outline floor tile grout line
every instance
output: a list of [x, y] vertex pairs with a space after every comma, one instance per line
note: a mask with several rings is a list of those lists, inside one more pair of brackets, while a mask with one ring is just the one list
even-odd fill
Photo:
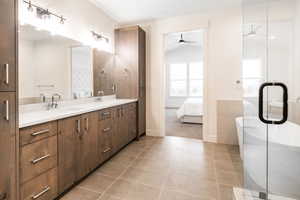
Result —
[[159, 200], [161, 200], [162, 195], [164, 191], [169, 177], [171, 173], [171, 167], [169, 166], [168, 172], [166, 178], [166, 179], [162, 186], [161, 185], [160, 193], [158, 199]]
[[215, 160], [213, 160], [214, 164], [213, 165], [215, 173], [216, 179], [217, 194], [217, 199], [220, 200], [221, 199], [220, 196], [219, 182], [218, 179], [217, 170]]
[[90, 192], [96, 193], [100, 195], [101, 193], [101, 192], [87, 188], [83, 186], [77, 186], [78, 188], [86, 190]]
[[[133, 158], [132, 163], [129, 164], [119, 176], [115, 178], [115, 179], [102, 193], [97, 199], [97, 200], [101, 200], [101, 199], [103, 196], [113, 185], [114, 184], [119, 180], [120, 180], [120, 179], [125, 173], [132, 165], [134, 162], [135, 161], [137, 160], [140, 155], [138, 155], [134, 160]], [[142, 154], [142, 152], [138, 153], [141, 154]]]
[[[172, 168], [169, 161], [166, 167], [167, 167], [163, 173], [167, 173], [166, 176], [162, 178], [160, 184], [157, 183], [158, 187], [136, 180], [132, 180], [125, 178], [123, 178], [126, 173], [131, 170], [129, 168], [135, 168], [139, 169], [146, 172], [155, 172], [156, 170], [147, 169], [143, 169], [143, 166], [137, 167], [134, 164], [140, 159], [147, 159], [151, 160], [153, 158], [147, 158], [149, 157], [144, 158], [143, 155], [144, 153], [152, 151], [156, 144], [160, 144], [159, 139], [154, 141], [141, 141], [140, 146], [144, 146], [144, 149], [139, 149], [135, 156], [131, 156], [134, 151], [128, 151], [121, 155], [126, 157], [131, 157], [131, 160], [128, 160], [127, 165], [123, 165], [120, 171], [119, 175], [113, 177], [104, 173], [99, 172], [95, 172], [96, 175], [100, 175], [102, 176], [111, 178], [111, 184], [107, 184], [107, 187], [101, 192], [91, 189], [87, 188], [84, 186], [78, 186], [79, 188], [98, 194], [97, 200], [100, 200], [107, 194], [114, 198], [121, 200], [122, 198], [121, 196], [114, 194], [109, 194], [107, 193], [113, 186], [116, 182], [121, 180], [130, 182], [133, 184], [137, 184], [156, 189], [157, 193], [158, 200], [162, 200], [163, 195], [165, 191], [169, 191], [192, 197], [197, 198], [201, 197], [201, 195], [189, 193], [190, 192], [181, 191], [176, 189], [168, 188], [168, 179], [172, 172]], [[217, 167], [216, 163], [219, 159], [214, 159], [215, 154], [217, 149], [213, 148], [212, 151], [212, 155], [209, 156], [209, 160], [213, 163], [212, 167], [215, 175], [215, 180], [210, 180], [216, 184], [216, 190], [217, 194], [216, 196], [216, 200], [219, 200], [224, 197], [221, 193], [221, 187], [220, 186], [235, 187], [235, 184], [226, 183], [222, 183], [223, 181], [217, 177], [219, 168]], [[234, 170], [229, 170], [229, 172], [235, 173], [238, 177], [239, 173], [236, 169]], [[234, 162], [233, 160], [230, 161]], [[223, 170], [226, 171], [228, 170]]]

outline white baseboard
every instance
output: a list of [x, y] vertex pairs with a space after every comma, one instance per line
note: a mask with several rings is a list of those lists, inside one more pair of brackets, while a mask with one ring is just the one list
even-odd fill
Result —
[[203, 141], [207, 142], [216, 143], [217, 143], [217, 136], [212, 134], [208, 135], [205, 135], [207, 136], [203, 135]]
[[148, 136], [159, 137], [163, 137], [163, 134], [162, 136], [159, 130], [157, 130], [147, 129], [146, 132], [147, 137]]

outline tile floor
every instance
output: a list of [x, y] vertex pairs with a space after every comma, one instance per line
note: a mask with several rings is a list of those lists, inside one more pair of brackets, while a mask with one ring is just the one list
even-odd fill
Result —
[[61, 198], [64, 200], [232, 200], [232, 190], [233, 186], [241, 186], [242, 180], [242, 166], [237, 146], [221, 145], [209, 143], [204, 143], [199, 140], [185, 138], [175, 137], [156, 138], [152, 137], [144, 137], [138, 142], [133, 142], [115, 156], [68, 193]]
[[166, 128], [166, 135], [169, 136], [173, 136], [190, 138], [197, 139], [202, 139], [202, 126], [201, 124], [197, 124], [181, 123], [178, 119], [176, 115], [176, 113], [177, 109], [171, 109], [169, 108], [165, 110], [166, 112], [166, 118], [165, 122]]

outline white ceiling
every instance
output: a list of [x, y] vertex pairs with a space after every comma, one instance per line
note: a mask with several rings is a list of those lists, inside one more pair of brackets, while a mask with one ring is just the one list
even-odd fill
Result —
[[125, 0], [89, 0], [102, 9], [110, 16], [120, 23], [125, 23], [143, 21], [161, 18], [191, 14], [208, 11], [216, 9], [226, 8], [239, 6], [242, 0]]
[[[184, 46], [196, 46], [200, 47], [203, 46], [203, 32], [200, 30], [194, 30], [196, 31], [184, 32], [172, 33], [167, 35], [165, 41], [165, 49], [166, 51], [170, 51]], [[187, 41], [191, 41], [193, 43], [181, 44], [178, 41], [180, 40], [181, 34], [183, 35], [183, 39]]]

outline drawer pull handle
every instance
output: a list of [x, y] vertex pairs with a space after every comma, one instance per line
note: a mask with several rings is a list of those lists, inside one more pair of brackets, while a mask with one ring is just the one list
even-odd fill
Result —
[[85, 130], [88, 131], [89, 129], [89, 119], [87, 118], [85, 118], [86, 125]]
[[32, 164], [36, 164], [41, 161], [51, 156], [50, 155], [50, 154], [43, 156], [39, 158], [35, 159], [31, 161]]
[[7, 121], [11, 120], [10, 119], [9, 112], [10, 114], [9, 107], [9, 102], [7, 99], [5, 102], [4, 100], [5, 108], [5, 115], [4, 119]]
[[6, 85], [9, 85], [9, 64], [7, 63], [8, 64], [4, 64], [5, 72], [6, 72], [6, 76], [4, 82]]
[[31, 136], [36, 136], [44, 134], [49, 132], [49, 129], [44, 129], [46, 130], [39, 131], [31, 134]]
[[107, 132], [111, 130], [111, 128], [109, 127], [104, 129], [103, 128], [103, 132]]
[[77, 133], [80, 133], [81, 131], [81, 124], [80, 119], [78, 120], [76, 120], [77, 125], [76, 129]]
[[34, 199], [32, 200], [37, 199], [49, 191], [50, 191], [51, 188], [48, 186], [49, 187], [45, 187], [45, 189], [39, 193], [35, 195], [32, 196], [32, 199]]
[[111, 112], [106, 112], [102, 113], [103, 118], [104, 117], [112, 115], [111, 114]]
[[108, 148], [104, 150], [103, 153], [107, 153], [107, 152], [111, 151], [111, 148]]

